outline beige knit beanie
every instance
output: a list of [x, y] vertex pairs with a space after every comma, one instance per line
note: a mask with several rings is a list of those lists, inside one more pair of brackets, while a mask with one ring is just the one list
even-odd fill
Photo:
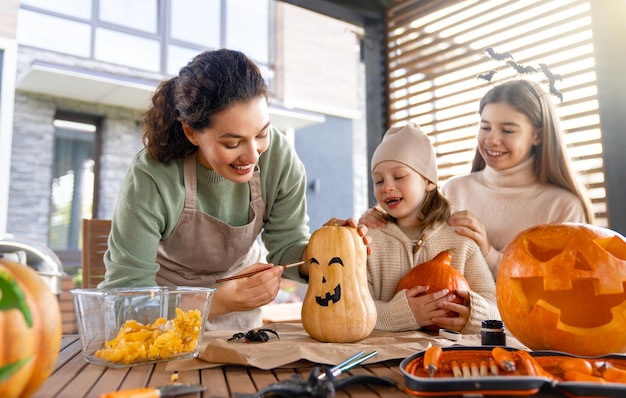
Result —
[[394, 127], [389, 129], [383, 137], [382, 141], [374, 152], [371, 162], [371, 171], [373, 171], [377, 164], [384, 161], [395, 161], [403, 163], [417, 172], [430, 181], [436, 184], [438, 180], [436, 159], [434, 149], [430, 140], [421, 130], [417, 124], [412, 123], [401, 127]]

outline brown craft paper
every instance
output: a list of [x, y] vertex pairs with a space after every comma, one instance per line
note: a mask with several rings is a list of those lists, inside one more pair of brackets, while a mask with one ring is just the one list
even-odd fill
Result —
[[[295, 367], [300, 362], [317, 364], [336, 365], [360, 351], [370, 352], [377, 350], [378, 354], [364, 363], [372, 363], [390, 360], [403, 359], [432, 345], [438, 345], [445, 347], [453, 345], [481, 346], [480, 335], [463, 335], [461, 341], [453, 341], [434, 335], [418, 331], [396, 332], [374, 331], [366, 339], [353, 343], [324, 343], [311, 338], [303, 328], [301, 323], [278, 323], [265, 326], [278, 332], [280, 339], [270, 333], [270, 341], [263, 343], [246, 343], [244, 339], [227, 341], [233, 334], [242, 331], [216, 331], [204, 333], [205, 347], [200, 351], [199, 359], [174, 361], [168, 364], [168, 370], [186, 370], [207, 368], [224, 365], [238, 365], [251, 366], [261, 369], [271, 369], [288, 366]], [[527, 348], [509, 334], [506, 346], [523, 349]]]

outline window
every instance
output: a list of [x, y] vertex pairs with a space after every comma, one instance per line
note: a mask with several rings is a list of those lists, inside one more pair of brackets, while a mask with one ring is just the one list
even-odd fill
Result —
[[126, 33], [108, 29], [96, 29], [96, 46], [95, 59], [112, 63], [125, 65], [141, 69], [158, 72], [160, 69], [160, 45], [158, 41], [145, 38]]
[[20, 2], [18, 15], [17, 40], [21, 44], [154, 72], [173, 75], [195, 55], [204, 50], [227, 48], [237, 49], [244, 52], [262, 66], [270, 67], [270, 24], [272, 0], [57, 0], [25, 0]]
[[266, 1], [229, 0], [228, 4], [226, 28], [227, 32], [226, 36], [225, 47], [246, 52], [246, 54], [257, 61], [265, 64], [268, 63], [269, 25], [268, 6]]
[[35, 7], [55, 13], [77, 18], [88, 19], [91, 17], [92, 11], [92, 5], [91, 1], [77, 0], [57, 0], [53, 1], [47, 0], [21, 0], [19, 4]]
[[171, 38], [192, 43], [209, 48], [220, 48], [220, 33], [221, 5], [219, 0], [178, 0], [171, 3]]
[[[65, 53], [81, 57], [90, 57], [91, 28], [89, 24], [70, 20], [27, 10], [20, 10], [18, 14], [18, 33], [17, 31], [18, 42], [23, 45], [45, 48], [49, 50]], [[44, 29], [34, 27], [46, 27]]]
[[59, 115], [54, 121], [55, 129], [55, 142], [52, 179], [51, 186], [51, 207], [49, 237], [49, 247], [54, 250], [79, 250], [81, 246], [81, 219], [93, 217], [96, 146], [97, 119], [90, 121], [84, 118]]
[[158, 5], [156, 0], [108, 0], [99, 2], [99, 16], [101, 21], [107, 22], [134, 29], [152, 33], [157, 33], [158, 22]]
[[[513, 69], [486, 56], [483, 49], [491, 47], [500, 52], [511, 52], [517, 63], [524, 65], [548, 64], [553, 73], [563, 75], [557, 86], [564, 96], [563, 103], [553, 97], [564, 130], [568, 152], [590, 193], [596, 216], [596, 224], [606, 226], [608, 222], [599, 115], [589, 1], [574, 0], [494, 1], [483, 2], [450, 0], [437, 2], [406, 0], [390, 8], [388, 22], [388, 58], [389, 126], [417, 122], [430, 137], [436, 149], [441, 183], [453, 175], [469, 173], [471, 166], [478, 127], [477, 103], [492, 83], [477, 79], [477, 75], [493, 69], [498, 71], [496, 80], [518, 78]], [[523, 75], [548, 88], [542, 73]]]

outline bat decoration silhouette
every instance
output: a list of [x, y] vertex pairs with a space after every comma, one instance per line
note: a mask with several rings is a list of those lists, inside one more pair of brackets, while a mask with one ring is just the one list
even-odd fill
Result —
[[495, 52], [493, 48], [492, 47], [488, 47], [484, 49], [484, 50], [492, 60], [503, 61], [507, 59], [513, 59], [513, 55], [509, 52], [499, 53]]
[[[509, 52], [497, 53], [492, 47], [488, 47], [483, 50], [491, 59], [504, 62], [511, 67], [516, 70], [518, 74], [522, 75], [526, 74], [539, 72], [534, 66], [522, 65], [514, 61], [511, 53]], [[544, 75], [548, 80], [550, 94], [556, 96], [563, 103], [563, 93], [556, 88], [556, 81], [562, 81], [562, 76], [559, 74], [553, 74], [546, 63], [539, 63], [538, 65]], [[477, 79], [479, 79], [491, 82], [497, 72], [496, 70], [490, 70], [488, 71], [477, 75]]]
[[556, 80], [561, 81], [562, 81], [562, 76], [559, 74], [553, 74], [550, 70], [547, 64], [543, 63], [539, 63], [538, 65], [539, 65], [544, 75], [547, 77], [550, 82], [555, 82]]
[[549, 89], [550, 93], [560, 99], [561, 102], [563, 102], [563, 94], [556, 88], [555, 84], [557, 80], [562, 82], [562, 76], [559, 74], [553, 74], [550, 70], [547, 64], [543, 63], [538, 63], [539, 66], [543, 73], [549, 81]]
[[514, 61], [507, 61], [506, 63], [510, 66], [514, 68], [519, 74], [525, 74], [534, 72], [538, 72], [537, 71], [534, 67], [530, 66], [524, 66], [519, 64]]
[[555, 86], [554, 81], [551, 80], [549, 83], [549, 89], [550, 93], [560, 99], [561, 103], [563, 102], [563, 95]]
[[496, 70], [490, 70], [490, 71], [483, 73], [480, 74], [476, 77], [479, 79], [486, 80], [484, 81], [490, 82], [491, 81], [493, 77], [497, 72]]

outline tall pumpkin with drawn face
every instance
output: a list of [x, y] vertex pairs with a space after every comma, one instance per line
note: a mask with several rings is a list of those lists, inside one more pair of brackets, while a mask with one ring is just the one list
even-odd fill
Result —
[[350, 227], [334, 226], [324, 226], [314, 232], [310, 239], [307, 252], [310, 259], [308, 288], [302, 306], [302, 321], [304, 329], [313, 338], [323, 342], [345, 343], [359, 341], [369, 336], [375, 326], [377, 313], [375, 305], [368, 288], [366, 267], [367, 255], [367, 248], [355, 229]]

